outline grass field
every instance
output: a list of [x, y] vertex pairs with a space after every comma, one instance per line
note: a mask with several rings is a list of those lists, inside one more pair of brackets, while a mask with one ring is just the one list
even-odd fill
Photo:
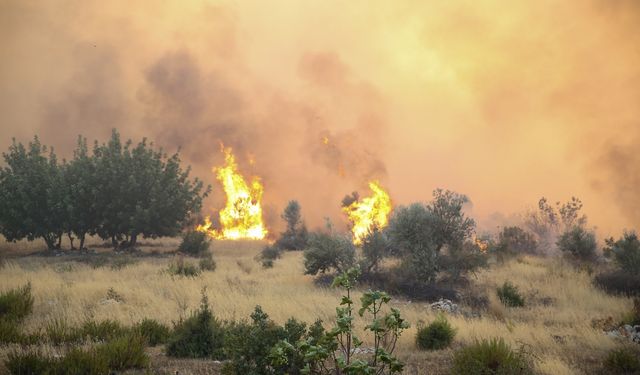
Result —
[[[302, 252], [287, 252], [271, 269], [263, 269], [255, 258], [264, 244], [260, 242], [215, 241], [212, 247], [217, 269], [194, 278], [174, 277], [164, 272], [174, 255], [168, 254], [177, 247], [177, 239], [149, 242], [143, 249], [146, 256], [115, 255], [107, 248], [97, 250], [100, 254], [79, 256], [59, 256], [27, 255], [37, 244], [2, 244], [0, 248], [6, 260], [0, 272], [0, 292], [31, 282], [35, 299], [34, 313], [25, 322], [27, 330], [35, 330], [51, 319], [62, 319], [71, 324], [79, 324], [88, 319], [115, 319], [126, 324], [132, 324], [148, 317], [167, 323], [175, 321], [199, 305], [201, 290], [205, 288], [215, 315], [223, 319], [245, 319], [258, 304], [276, 321], [282, 323], [291, 316], [309, 323], [321, 318], [327, 327], [333, 319], [340, 291], [316, 285], [312, 276], [303, 275]], [[590, 275], [557, 258], [522, 257], [501, 265], [495, 264], [473, 277], [464, 295], [488, 296], [488, 305], [471, 317], [472, 306], [461, 305], [468, 314], [448, 317], [458, 331], [451, 349], [434, 352], [420, 352], [413, 343], [418, 321], [429, 322], [437, 316], [422, 302], [413, 302], [396, 298], [392, 302], [413, 325], [401, 338], [397, 352], [407, 363], [405, 374], [446, 373], [453, 350], [481, 338], [502, 337], [513, 346], [520, 346], [533, 355], [537, 371], [544, 374], [576, 374], [598, 372], [606, 351], [621, 345], [592, 326], [591, 320], [612, 317], [618, 320], [631, 309], [632, 303], [630, 299], [608, 295], [592, 287]], [[159, 353], [152, 357], [152, 366], [160, 373], [170, 373], [184, 365], [181, 373], [217, 373], [205, 361], [169, 362]], [[525, 308], [506, 308], [497, 299], [495, 289], [508, 279], [524, 293], [527, 303]], [[114, 261], [119, 267], [104, 266], [95, 268], [85, 260], [92, 257]], [[107, 298], [109, 288], [121, 296], [121, 301]], [[186, 259], [196, 264], [196, 259]]]

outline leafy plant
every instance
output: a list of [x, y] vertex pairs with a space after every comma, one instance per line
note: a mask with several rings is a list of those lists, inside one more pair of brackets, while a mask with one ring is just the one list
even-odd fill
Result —
[[626, 348], [616, 349], [612, 350], [608, 353], [604, 363], [607, 372], [613, 374], [640, 374], [640, 359], [637, 352], [627, 347]]
[[329, 233], [317, 232], [310, 235], [307, 247], [304, 252], [304, 258], [305, 274], [315, 275], [319, 273], [324, 273], [328, 271], [334, 270], [339, 273], [354, 265], [355, 261], [355, 248], [350, 238], [340, 235]]
[[183, 257], [179, 256], [175, 261], [170, 264], [167, 270], [169, 274], [179, 276], [191, 277], [195, 277], [200, 274], [200, 270], [194, 265], [190, 263], [184, 261]]
[[302, 218], [300, 204], [295, 200], [291, 200], [287, 205], [281, 216], [286, 223], [286, 230], [281, 233], [274, 245], [276, 248], [284, 250], [302, 250], [307, 247], [308, 233], [306, 226]]
[[157, 320], [149, 319], [147, 318], [138, 323], [133, 327], [133, 331], [137, 332], [146, 339], [148, 345], [153, 346], [166, 343], [171, 333], [169, 327], [156, 321]]
[[337, 317], [334, 328], [318, 337], [310, 337], [305, 340], [301, 340], [294, 344], [286, 340], [280, 341], [278, 345], [273, 349], [271, 358], [273, 366], [280, 366], [288, 363], [290, 357], [293, 353], [303, 359], [304, 366], [302, 370], [302, 374], [361, 374], [400, 373], [405, 365], [393, 355], [398, 338], [409, 325], [400, 315], [400, 311], [392, 307], [388, 313], [383, 313], [383, 306], [389, 303], [390, 297], [386, 293], [378, 291], [365, 292], [361, 298], [361, 306], [357, 313], [361, 318], [367, 312], [371, 317], [370, 323], [365, 326], [365, 330], [373, 333], [373, 356], [369, 360], [361, 359], [355, 353], [362, 345], [362, 341], [354, 334], [354, 302], [351, 297], [351, 293], [360, 274], [359, 268], [351, 268], [334, 279], [333, 286], [344, 288], [346, 292], [341, 299], [340, 307], [336, 308]]
[[616, 241], [612, 238], [606, 240], [607, 247], [604, 250], [605, 254], [612, 254], [614, 259], [622, 271], [632, 274], [635, 273], [640, 269], [640, 241], [637, 234], [634, 232], [626, 232], [620, 240]]
[[435, 321], [424, 327], [420, 327], [416, 335], [416, 344], [420, 349], [427, 350], [439, 350], [448, 347], [451, 343], [456, 333], [456, 329], [451, 326], [444, 315], [439, 315]]
[[510, 307], [522, 307], [526, 304], [524, 298], [519, 292], [518, 288], [508, 281], [506, 281], [502, 286], [497, 289], [497, 294], [500, 300], [505, 306]]
[[224, 329], [223, 325], [213, 315], [209, 307], [208, 299], [203, 289], [200, 309], [192, 313], [190, 317], [175, 324], [173, 331], [167, 342], [166, 349], [167, 355], [176, 357], [205, 358], [221, 359], [223, 357]]
[[583, 260], [590, 260], [595, 257], [597, 245], [594, 231], [589, 231], [580, 226], [576, 226], [561, 234], [557, 242], [558, 248], [565, 253], [569, 254], [578, 259]]
[[451, 373], [455, 375], [477, 374], [478, 375], [501, 375], [524, 374], [533, 374], [532, 366], [523, 349], [513, 350], [502, 338], [498, 339], [494, 338], [489, 340], [484, 339], [459, 350], [454, 354], [453, 361], [453, 367]]
[[133, 332], [128, 334], [118, 337], [102, 345], [97, 348], [97, 355], [105, 359], [108, 364], [109, 369], [118, 371], [133, 368], [143, 368], [147, 367], [149, 363], [149, 359], [145, 351], [146, 338], [136, 332]]
[[211, 240], [207, 234], [203, 232], [197, 231], [189, 231], [184, 234], [182, 240], [177, 250], [181, 253], [193, 256], [200, 256], [205, 255], [209, 251]]
[[80, 329], [81, 337], [87, 337], [95, 341], [107, 342], [121, 336], [125, 335], [127, 332], [127, 328], [123, 327], [118, 321], [108, 319], [100, 322], [96, 322], [92, 320], [84, 322]]
[[266, 245], [262, 250], [260, 255], [260, 259], [264, 268], [269, 268], [273, 267], [273, 264], [276, 259], [280, 258], [281, 254], [281, 250], [278, 246], [274, 245]]

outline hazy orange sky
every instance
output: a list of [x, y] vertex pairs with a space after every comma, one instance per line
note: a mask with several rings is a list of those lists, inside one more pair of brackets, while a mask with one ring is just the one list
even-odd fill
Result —
[[[147, 137], [171, 152], [181, 146], [183, 159], [194, 167], [194, 173], [214, 186], [207, 208], [221, 208], [222, 193], [209, 168], [222, 162], [218, 141], [233, 147], [244, 171], [264, 178], [267, 221], [274, 224], [287, 199], [299, 199], [307, 222], [318, 226], [326, 215], [340, 221], [339, 199], [355, 189], [366, 195], [366, 181], [376, 178], [388, 188], [396, 205], [429, 199], [433, 188], [441, 187], [467, 194], [473, 202], [472, 213], [484, 228], [494, 228], [507, 218], [535, 205], [539, 197], [565, 201], [574, 195], [582, 199], [591, 222], [604, 235], [618, 235], [623, 228], [640, 228], [640, 4], [637, 0], [421, 1], [120, 1], [46, 1], [0, 0], [0, 147], [5, 151], [13, 136], [24, 142], [36, 134], [62, 154], [69, 156], [78, 134], [103, 141], [115, 126], [125, 137]], [[256, 165], [248, 165], [249, 155], [255, 156]]]

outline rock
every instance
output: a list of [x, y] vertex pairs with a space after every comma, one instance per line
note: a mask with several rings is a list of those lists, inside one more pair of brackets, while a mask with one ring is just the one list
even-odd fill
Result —
[[438, 311], [445, 312], [449, 314], [456, 314], [460, 313], [458, 305], [447, 299], [440, 299], [440, 300], [436, 302], [429, 305], [430, 309], [433, 310]]

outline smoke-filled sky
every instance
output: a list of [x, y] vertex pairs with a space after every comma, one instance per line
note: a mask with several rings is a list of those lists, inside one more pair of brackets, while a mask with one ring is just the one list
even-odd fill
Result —
[[178, 149], [195, 174], [214, 186], [206, 208], [221, 208], [223, 196], [210, 167], [221, 164], [220, 141], [234, 149], [243, 171], [263, 177], [267, 218], [274, 226], [287, 199], [299, 199], [308, 224], [321, 225], [325, 216], [341, 221], [339, 199], [355, 189], [366, 196], [366, 182], [379, 178], [397, 204], [428, 200], [437, 186], [467, 194], [473, 202], [471, 213], [489, 230], [546, 196], [553, 202], [579, 196], [592, 223], [604, 235], [618, 235], [623, 228], [640, 228], [640, 3], [636, 0], [439, 1], [435, 0], [360, 1], [300, 0], [258, 1], [44, 1], [0, 0], [0, 147], [5, 151], [13, 137], [26, 142], [35, 134], [61, 154], [70, 155], [78, 134], [104, 142], [113, 128], [136, 140], [145, 136], [171, 153]]

